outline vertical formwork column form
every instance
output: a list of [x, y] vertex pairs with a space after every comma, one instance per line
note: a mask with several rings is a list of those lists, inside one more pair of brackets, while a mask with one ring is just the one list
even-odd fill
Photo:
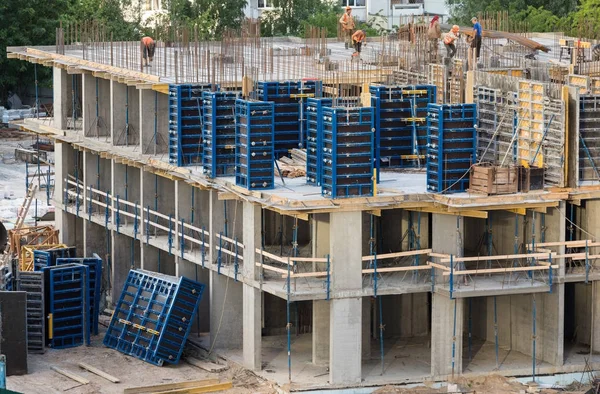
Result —
[[235, 92], [204, 92], [202, 97], [204, 102], [203, 123], [203, 171], [209, 177], [213, 178], [221, 176], [231, 176], [235, 175], [235, 102], [240, 93]]
[[426, 153], [427, 133], [427, 104], [436, 102], [436, 87], [432, 85], [394, 86], [374, 85], [369, 87], [372, 97], [372, 106], [375, 110], [375, 121], [377, 133], [376, 138], [376, 168], [394, 168], [419, 167], [425, 163], [424, 158]]
[[469, 184], [469, 171], [476, 158], [476, 104], [463, 104], [447, 105], [429, 104], [428, 111], [428, 131], [427, 180], [427, 190], [434, 192], [458, 192], [465, 191]]
[[244, 187], [250, 190], [267, 189], [274, 189], [274, 106], [272, 102], [264, 102], [250, 101], [238, 99], [236, 103], [236, 185]]
[[259, 82], [255, 94], [256, 99], [264, 101], [274, 102], [275, 120], [275, 154], [277, 158], [284, 156], [292, 149], [305, 147], [306, 135], [306, 116], [302, 115], [306, 113], [307, 99], [313, 97], [320, 97], [322, 94], [322, 81], [312, 80], [305, 81], [293, 81], [279, 82], [273, 81], [263, 82]]
[[373, 108], [369, 107], [357, 108], [337, 108], [323, 107], [323, 157], [322, 196], [334, 198], [373, 195], [374, 141], [375, 134]]
[[322, 174], [323, 138], [323, 107], [331, 107], [334, 101], [330, 98], [309, 98], [307, 101], [306, 117], [307, 121], [306, 156], [306, 176], [307, 184], [321, 186]]
[[212, 85], [169, 85], [169, 163], [179, 166], [197, 165], [202, 163], [203, 146], [202, 141], [203, 105], [202, 93], [212, 89]]
[[582, 95], [579, 99], [579, 127], [578, 148], [579, 158], [578, 162], [579, 174], [579, 182], [586, 181], [596, 181], [600, 180], [600, 105], [600, 95]]

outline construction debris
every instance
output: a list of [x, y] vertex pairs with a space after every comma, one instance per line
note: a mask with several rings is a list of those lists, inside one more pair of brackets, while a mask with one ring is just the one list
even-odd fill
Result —
[[183, 360], [188, 363], [204, 370], [208, 372], [215, 373], [221, 372], [227, 370], [229, 367], [226, 365], [218, 364], [211, 362], [201, 360], [194, 357], [188, 356]]
[[281, 176], [289, 178], [294, 178], [306, 176], [306, 149], [291, 149], [290, 154], [291, 158], [286, 156], [282, 156], [278, 161], [277, 159], [276, 174], [277, 176]]

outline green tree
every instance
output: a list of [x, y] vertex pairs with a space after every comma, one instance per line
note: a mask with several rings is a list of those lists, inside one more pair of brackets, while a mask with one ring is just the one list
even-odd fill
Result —
[[529, 5], [526, 10], [518, 12], [514, 15], [515, 19], [522, 21], [527, 21], [530, 31], [535, 32], [549, 32], [556, 31], [562, 20], [551, 12], [541, 7], [536, 8]]
[[130, 10], [138, 19], [133, 22], [126, 22], [123, 10], [131, 6], [131, 0], [69, 0], [68, 9], [61, 15], [60, 20], [69, 23], [89, 21], [94, 21], [105, 28], [109, 39], [112, 33], [112, 39], [116, 41], [136, 40], [140, 39], [139, 24], [139, 10], [136, 14], [135, 10]]
[[570, 33], [571, 35], [589, 38], [596, 38], [600, 37], [600, 26], [597, 21], [600, 21], [600, 0], [582, 0], [576, 12], [573, 13], [566, 18], [566, 25], [570, 25], [572, 29]]
[[[261, 17], [262, 21], [261, 26], [263, 36], [277, 36], [298, 35], [302, 34], [305, 24], [314, 16], [320, 14], [326, 18], [327, 23], [331, 23], [333, 17], [333, 13], [337, 11], [338, 20], [342, 13], [341, 9], [337, 6], [321, 0], [274, 0], [273, 4], [275, 8], [272, 10], [263, 12]], [[333, 26], [328, 26], [328, 30]]]
[[[67, 0], [55, 0], [51, 2], [46, 0], [31, 0], [27, 1], [17, 0], [0, 0], [0, 54], [0, 102], [4, 104], [9, 90], [22, 93], [24, 89], [34, 84], [34, 66], [27, 62], [16, 60], [7, 59], [6, 47], [19, 46], [51, 45], [55, 43], [55, 31], [60, 14], [67, 8], [68, 4]], [[50, 69], [44, 67], [38, 67], [38, 79], [49, 86]]]
[[167, 9], [169, 18], [173, 25], [187, 27], [191, 29], [198, 28], [199, 39], [207, 39], [220, 38], [225, 30], [230, 29], [239, 29], [244, 18], [244, 8], [247, 4], [247, 0], [167, 0], [164, 4]]

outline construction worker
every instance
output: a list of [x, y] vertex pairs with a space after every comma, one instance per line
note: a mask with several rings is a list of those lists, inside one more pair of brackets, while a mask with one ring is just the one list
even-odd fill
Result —
[[459, 37], [459, 25], [453, 25], [450, 31], [444, 35], [444, 44], [446, 48], [447, 52], [447, 57], [450, 59], [454, 57], [456, 53], [456, 47], [455, 42]]
[[339, 21], [342, 26], [342, 30], [344, 35], [345, 44], [345, 48], [347, 49], [351, 48], [352, 42], [352, 35], [354, 34], [355, 24], [354, 18], [351, 15], [352, 10], [351, 7], [347, 6], [345, 12], [342, 16]]
[[143, 37], [141, 41], [142, 45], [142, 53], [145, 67], [149, 67], [151, 65], [148, 63], [153, 61], [153, 60], [155, 49], [155, 41], [150, 37], [147, 36]]
[[366, 43], [366, 35], [363, 30], [357, 30], [352, 36], [352, 41], [355, 51], [352, 56], [360, 56], [361, 49], [363, 43]]
[[427, 35], [429, 40], [429, 54], [430, 62], [436, 62], [437, 60], [439, 44], [439, 40], [441, 37], [441, 29], [439, 21], [439, 16], [436, 15], [432, 18]]
[[473, 17], [471, 21], [472, 21], [473, 25], [473, 39], [471, 42], [471, 48], [473, 48], [475, 53], [475, 60], [479, 59], [480, 55], [480, 50], [482, 42], [482, 29], [481, 25], [476, 17]]

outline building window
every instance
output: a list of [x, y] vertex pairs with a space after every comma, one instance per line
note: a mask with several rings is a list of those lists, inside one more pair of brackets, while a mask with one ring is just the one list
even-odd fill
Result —
[[274, 6], [274, 0], [258, 0], [258, 8], [260, 9], [264, 9], [273, 8]]
[[341, 0], [341, 6], [344, 7], [348, 6], [351, 7], [364, 7], [366, 2], [366, 0]]

